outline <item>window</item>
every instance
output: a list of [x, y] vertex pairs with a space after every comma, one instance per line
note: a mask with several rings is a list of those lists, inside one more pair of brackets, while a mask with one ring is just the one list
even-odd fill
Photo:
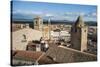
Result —
[[23, 36], [22, 42], [26, 42], [27, 40], [25, 39], [27, 39], [25, 34], [21, 35]]
[[39, 24], [37, 23], [39, 22], [35, 21], [35, 25]]
[[75, 27], [75, 32], [77, 32], [77, 29]]
[[26, 35], [24, 33], [23, 35], [24, 39], [26, 39]]
[[41, 19], [40, 24], [42, 24], [42, 20]]
[[83, 31], [86, 32], [86, 30]]

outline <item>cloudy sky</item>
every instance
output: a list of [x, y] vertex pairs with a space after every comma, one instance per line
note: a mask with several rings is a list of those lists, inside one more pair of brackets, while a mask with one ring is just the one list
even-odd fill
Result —
[[32, 19], [37, 16], [40, 16], [47, 20], [49, 17], [53, 20], [64, 20], [75, 21], [79, 15], [82, 15], [84, 20], [87, 21], [96, 21], [97, 19], [97, 6], [91, 5], [81, 5], [67, 4], [50, 3], [36, 2], [32, 2], [28, 1], [30, 2], [26, 1], [27, 2], [23, 1], [19, 1], [13, 0], [12, 5], [12, 18], [14, 19], [18, 19], [16, 20], [21, 19]]

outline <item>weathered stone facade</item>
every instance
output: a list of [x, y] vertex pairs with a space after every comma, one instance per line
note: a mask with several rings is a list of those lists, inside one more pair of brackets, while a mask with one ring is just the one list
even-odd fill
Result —
[[71, 32], [71, 42], [72, 48], [78, 50], [83, 51], [87, 50], [87, 37], [88, 27], [85, 25], [83, 20], [81, 16], [79, 16], [77, 20], [73, 26], [72, 25]]
[[48, 25], [44, 25], [43, 23], [43, 19], [42, 18], [38, 16], [39, 17], [34, 18], [34, 23], [33, 21], [34, 25], [34, 29], [37, 30], [41, 31], [42, 33], [42, 38], [43, 36], [45, 40], [51, 39], [50, 38], [50, 27], [48, 23]]
[[37, 16], [38, 17], [34, 18], [33, 22], [35, 31], [36, 30], [38, 30], [42, 31], [43, 25], [43, 19], [41, 17]]

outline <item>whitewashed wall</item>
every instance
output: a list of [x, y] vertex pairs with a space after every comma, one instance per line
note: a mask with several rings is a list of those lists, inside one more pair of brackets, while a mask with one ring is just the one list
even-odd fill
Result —
[[[40, 39], [42, 36], [42, 32], [40, 32], [40, 31], [29, 28], [25, 28], [14, 32], [12, 32], [12, 46], [13, 50], [26, 50], [26, 46], [28, 43], [28, 41], [36, 40], [40, 40]], [[23, 34], [24, 35], [26, 35], [26, 39], [27, 41], [26, 42], [22, 40], [24, 40]]]

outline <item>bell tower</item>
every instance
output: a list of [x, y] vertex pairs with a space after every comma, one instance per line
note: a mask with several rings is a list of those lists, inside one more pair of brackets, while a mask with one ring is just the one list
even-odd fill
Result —
[[38, 30], [42, 31], [43, 23], [43, 19], [41, 17], [37, 16], [38, 17], [34, 18], [33, 22], [35, 31], [36, 30]]
[[74, 49], [78, 50], [83, 51], [87, 50], [87, 36], [88, 28], [84, 23], [82, 16], [79, 16], [75, 23], [73, 25], [71, 29], [71, 45], [73, 46], [70, 46]]

